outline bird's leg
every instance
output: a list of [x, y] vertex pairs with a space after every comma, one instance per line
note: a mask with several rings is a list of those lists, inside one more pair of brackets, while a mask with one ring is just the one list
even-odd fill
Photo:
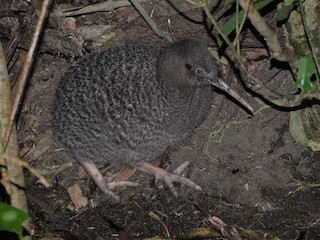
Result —
[[117, 201], [119, 201], [119, 198], [111, 189], [117, 186], [131, 186], [136, 187], [140, 185], [137, 183], [132, 182], [128, 181], [117, 181], [107, 182], [97, 167], [94, 162], [85, 160], [77, 159], [78, 161], [82, 166], [101, 191], [103, 192]]
[[155, 176], [156, 181], [160, 180], [164, 182], [169, 188], [173, 195], [177, 197], [179, 195], [178, 194], [173, 185], [174, 181], [185, 185], [191, 188], [193, 188], [199, 191], [202, 191], [202, 188], [191, 180], [187, 178], [178, 175], [190, 164], [187, 162], [183, 164], [174, 171], [174, 173], [170, 173], [167, 171], [159, 167], [154, 166], [144, 161], [138, 161], [140, 162], [134, 164], [135, 167], [139, 170], [144, 172]]

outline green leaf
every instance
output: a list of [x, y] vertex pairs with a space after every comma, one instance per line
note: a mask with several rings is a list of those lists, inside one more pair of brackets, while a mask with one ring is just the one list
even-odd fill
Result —
[[[242, 23], [241, 22], [244, 16], [244, 12], [241, 10], [240, 12], [239, 10], [238, 16], [233, 16], [233, 17], [226, 22], [223, 26], [222, 31], [226, 36], [229, 36], [234, 30], [235, 32], [236, 27], [237, 17], [238, 17], [238, 23]], [[217, 40], [218, 46], [221, 47], [223, 43], [222, 37], [220, 35]]]
[[301, 58], [300, 57], [298, 64], [298, 77], [297, 81], [293, 83], [293, 87], [296, 88], [300, 88], [302, 93], [312, 92], [316, 90], [317, 88], [315, 84], [311, 81], [313, 76], [316, 74], [316, 66], [313, 59], [309, 56], [305, 56]]
[[[241, 23], [244, 16], [244, 11], [242, 10], [240, 10], [238, 14], [238, 22], [237, 20], [237, 16], [235, 15], [232, 17], [223, 25], [222, 30], [225, 35], [228, 36], [236, 29], [236, 25], [237, 21], [239, 24]], [[254, 2], [254, 5], [258, 11], [265, 7], [271, 3], [276, 2], [276, 0], [258, 0]], [[222, 37], [220, 35], [217, 40], [218, 46], [221, 47], [223, 43]]]
[[24, 239], [23, 232], [23, 228], [22, 224], [26, 221], [31, 220], [30, 219], [29, 215], [19, 209], [13, 207], [7, 204], [1, 203], [0, 204], [0, 230], [8, 231], [11, 232], [16, 233], [19, 237], [20, 240]]
[[293, 5], [287, 5], [289, 6], [285, 6], [278, 10], [276, 14], [276, 20], [279, 21], [283, 21], [289, 18], [291, 12], [293, 8]]
[[235, 3], [235, 0], [225, 0], [224, 3], [225, 6], [229, 5], [233, 5], [231, 4]]

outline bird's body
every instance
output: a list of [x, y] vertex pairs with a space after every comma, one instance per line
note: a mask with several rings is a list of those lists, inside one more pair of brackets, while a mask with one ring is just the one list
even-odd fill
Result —
[[60, 143], [76, 157], [80, 157], [99, 162], [131, 163], [135, 161], [146, 160], [153, 160], [158, 156], [164, 153], [169, 146], [174, 146], [187, 137], [197, 125], [203, 121], [212, 103], [212, 92], [210, 86], [202, 87], [191, 86], [181, 89], [167, 85], [165, 81], [172, 81], [172, 79], [163, 79], [159, 70], [159, 60], [161, 49], [143, 46], [123, 46], [90, 56], [82, 61], [80, 65], [73, 67], [64, 75], [57, 92], [54, 115], [54, 133]]
[[[147, 46], [137, 46], [131, 45], [114, 48], [85, 58], [66, 72], [57, 89], [55, 106], [53, 116], [53, 131], [56, 139], [66, 149], [83, 165], [95, 162], [101, 162], [119, 164], [129, 164], [133, 166], [141, 161], [151, 161], [163, 153], [170, 147], [175, 146], [188, 137], [207, 115], [211, 106], [213, 94], [211, 82], [216, 80], [217, 69], [214, 61], [204, 45], [190, 40], [185, 40], [164, 49]], [[93, 178], [90, 170], [86, 169]]]

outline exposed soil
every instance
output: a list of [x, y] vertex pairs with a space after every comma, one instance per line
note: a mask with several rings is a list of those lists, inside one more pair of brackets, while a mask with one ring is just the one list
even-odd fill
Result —
[[[151, 177], [137, 171], [130, 179], [142, 184], [138, 188], [119, 188], [114, 190], [122, 199], [120, 203], [115, 203], [97, 189], [76, 161], [58, 148], [53, 141], [50, 121], [55, 89], [62, 74], [70, 66], [76, 63], [74, 59], [93, 51], [100, 51], [106, 48], [128, 42], [161, 45], [168, 44], [165, 40], [158, 38], [133, 7], [126, 7], [109, 12], [96, 13], [70, 18], [60, 18], [56, 21], [59, 27], [47, 28], [27, 90], [22, 109], [18, 121], [21, 157], [39, 171], [52, 182], [53, 186], [47, 189], [37, 182], [35, 177], [26, 172], [26, 187], [35, 240], [44, 237], [67, 239], [134, 239], [141, 239], [154, 236], [167, 236], [166, 227], [172, 237], [200, 227], [212, 228], [209, 217], [216, 216], [230, 226], [272, 233], [282, 239], [320, 239], [320, 189], [303, 185], [310, 183], [320, 183], [320, 167], [319, 154], [295, 143], [289, 132], [289, 112], [269, 107], [246, 93], [229, 69], [223, 68], [223, 77], [236, 91], [241, 93], [251, 103], [255, 110], [253, 117], [223, 94], [217, 93], [212, 108], [212, 113], [204, 123], [195, 130], [191, 143], [170, 154], [164, 154], [158, 162], [165, 168], [173, 170], [187, 159], [192, 163], [187, 175], [203, 188], [204, 192], [200, 193], [178, 186], [181, 197], [175, 198], [162, 183], [155, 184]], [[161, 29], [168, 30], [168, 17], [171, 21], [171, 31], [177, 39], [186, 38], [198, 39], [212, 47], [214, 45], [207, 28], [201, 21], [204, 15], [200, 9], [193, 9], [183, 4], [184, 13], [189, 19], [171, 11], [163, 1], [150, 1], [144, 5], [149, 13], [154, 10], [153, 18]], [[280, 71], [275, 63], [271, 67], [266, 55], [259, 54], [264, 45], [260, 42], [247, 29], [243, 46], [246, 52], [246, 63], [251, 71], [270, 85], [287, 92], [292, 91], [291, 86], [293, 79], [289, 71]], [[83, 207], [77, 210], [66, 189], [78, 184], [81, 189], [80, 193], [90, 201]], [[85, 39], [83, 34], [79, 33], [71, 35], [75, 30], [88, 25], [96, 25], [107, 29], [95, 38]], [[36, 19], [35, 13], [28, 19], [31, 23], [24, 34], [31, 37]], [[108, 166], [108, 174], [115, 173], [120, 169], [116, 166]], [[14, 77], [19, 65], [10, 70], [10, 76]], [[27, 48], [28, 40], [24, 39]], [[75, 18], [76, 26], [72, 25]], [[161, 220], [156, 220], [155, 215]]]

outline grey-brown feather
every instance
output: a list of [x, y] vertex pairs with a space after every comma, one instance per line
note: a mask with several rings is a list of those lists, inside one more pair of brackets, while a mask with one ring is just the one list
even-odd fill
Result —
[[76, 158], [90, 161], [123, 164], [133, 164], [139, 160], [149, 161], [164, 153], [170, 147], [174, 147], [189, 136], [192, 132], [204, 119], [207, 115], [211, 105], [213, 92], [207, 78], [195, 74], [197, 66], [216, 77], [216, 67], [212, 58], [205, 46], [194, 41], [184, 40], [166, 48], [158, 48], [151, 46], [142, 46], [128, 45], [110, 49], [100, 53], [91, 55], [81, 60], [78, 64], [67, 71], [58, 86], [53, 114], [53, 132], [57, 141]]

